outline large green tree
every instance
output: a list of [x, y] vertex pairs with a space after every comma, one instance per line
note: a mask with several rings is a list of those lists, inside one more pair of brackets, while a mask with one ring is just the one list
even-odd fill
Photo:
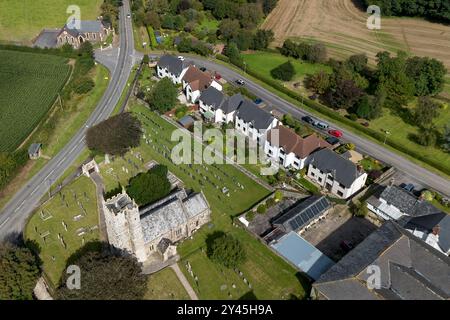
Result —
[[172, 109], [175, 105], [177, 101], [178, 90], [176, 86], [172, 82], [169, 78], [163, 78], [157, 83], [153, 86], [146, 96], [146, 100], [149, 104], [152, 109], [163, 113], [168, 111]]
[[31, 300], [33, 297], [33, 290], [40, 275], [40, 270], [39, 261], [33, 253], [27, 248], [14, 246], [10, 245], [0, 244], [0, 300]]
[[142, 299], [147, 289], [147, 276], [141, 273], [141, 267], [136, 258], [130, 255], [122, 255], [105, 252], [91, 251], [83, 254], [71, 263], [80, 268], [80, 289], [71, 289], [67, 288], [66, 283], [71, 275], [64, 272], [62, 276], [62, 280], [61, 285], [57, 291], [57, 298], [65, 300], [138, 300]]
[[426, 57], [412, 57], [407, 60], [406, 71], [407, 76], [413, 79], [415, 88], [415, 95], [420, 96], [436, 95], [442, 91], [445, 81], [445, 76], [447, 71], [442, 62], [437, 60]]
[[208, 255], [211, 260], [215, 262], [228, 268], [235, 268], [242, 264], [246, 259], [246, 254], [245, 249], [240, 242], [240, 241], [229, 234], [223, 234], [213, 239], [208, 249]]
[[160, 199], [169, 194], [171, 189], [171, 185], [167, 177], [168, 170], [166, 166], [158, 165], [144, 173], [141, 173], [131, 179], [130, 180], [126, 190], [130, 197], [140, 206], [149, 204], [154, 202]]
[[420, 97], [416, 108], [414, 111], [414, 117], [417, 125], [424, 128], [428, 128], [433, 124], [433, 120], [439, 115], [439, 111], [440, 105], [428, 97]]
[[96, 152], [100, 152], [104, 154], [119, 155], [123, 155], [131, 148], [139, 146], [142, 133], [141, 124], [138, 119], [134, 117], [131, 113], [123, 113], [112, 117], [88, 129], [86, 136], [86, 142], [89, 149]]

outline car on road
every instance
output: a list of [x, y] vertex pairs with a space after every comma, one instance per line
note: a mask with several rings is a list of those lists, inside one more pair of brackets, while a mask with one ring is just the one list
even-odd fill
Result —
[[242, 79], [238, 79], [234, 82], [236, 82], [236, 84], [243, 86], [245, 85], [245, 83]]
[[183, 61], [186, 59], [182, 56], [178, 56], [178, 59], [182, 61]]
[[332, 129], [333, 130], [329, 130], [328, 133], [333, 136], [339, 138], [340, 138], [344, 135], [343, 134], [340, 130], [336, 130]]
[[331, 145], [334, 146], [340, 143], [340, 140], [338, 138], [331, 136], [332, 137], [328, 137], [324, 140], [327, 142]]
[[131, 18], [131, 14], [127, 14], [127, 18]]
[[318, 121], [312, 125], [316, 126], [318, 128], [323, 129], [325, 130], [329, 128], [329, 125], [328, 124], [323, 122]]
[[312, 117], [308, 116], [304, 116], [300, 119], [303, 119], [301, 120], [307, 123], [312, 124], [314, 123], [314, 119]]

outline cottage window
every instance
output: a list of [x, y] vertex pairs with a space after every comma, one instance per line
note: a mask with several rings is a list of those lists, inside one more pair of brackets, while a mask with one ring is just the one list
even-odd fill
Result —
[[339, 191], [337, 191], [337, 195], [341, 197], [343, 197], [343, 192]]

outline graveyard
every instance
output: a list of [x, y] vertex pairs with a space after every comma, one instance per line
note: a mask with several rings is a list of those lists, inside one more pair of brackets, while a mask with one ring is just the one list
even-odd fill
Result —
[[61, 274], [65, 268], [67, 259], [87, 242], [99, 239], [98, 220], [97, 202], [94, 183], [87, 177], [81, 176], [65, 187], [50, 200], [43, 204], [34, 214], [30, 219], [27, 225], [25, 233], [27, 239], [36, 242], [40, 251], [40, 257], [43, 263], [43, 269], [46, 275], [54, 286], [58, 285]]
[[[297, 271], [241, 227], [233, 224], [232, 218], [247, 210], [263, 198], [270, 194], [268, 190], [247, 176], [232, 165], [175, 165], [170, 159], [172, 147], [177, 143], [169, 141], [175, 126], [141, 105], [137, 104], [129, 108], [142, 121], [143, 137], [140, 145], [122, 157], [109, 157], [108, 161], [100, 166], [100, 171], [103, 176], [106, 190], [116, 189], [119, 181], [123, 187], [128, 183], [129, 178], [146, 169], [151, 161], [155, 161], [168, 167], [169, 171], [183, 181], [185, 187], [204, 192], [212, 209], [212, 223], [198, 231], [196, 235], [178, 246], [178, 251], [182, 259], [178, 264], [201, 299], [238, 299], [250, 293], [255, 295], [258, 299], [290, 299], [292, 294], [301, 299], [307, 290], [296, 275]], [[229, 232], [241, 241], [246, 249], [248, 260], [241, 266], [241, 270], [232, 270], [224, 269], [211, 261], [206, 255], [206, 238], [215, 231]]]
[[162, 270], [149, 276], [148, 283], [148, 290], [144, 298], [148, 300], [189, 300], [189, 297], [186, 291], [178, 279], [174, 271], [170, 268], [166, 268]]

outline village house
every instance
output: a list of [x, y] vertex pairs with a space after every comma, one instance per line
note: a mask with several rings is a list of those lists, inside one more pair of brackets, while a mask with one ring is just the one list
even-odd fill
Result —
[[382, 192], [371, 196], [367, 201], [367, 206], [370, 211], [374, 213], [380, 218], [384, 220], [392, 220], [396, 221], [406, 229], [425, 242], [446, 255], [450, 255], [450, 216], [440, 210], [427, 201], [417, 197], [403, 189], [393, 185], [384, 188]]
[[[450, 300], [450, 258], [424, 243], [410, 233], [391, 221], [387, 221], [327, 271], [313, 284], [312, 295], [315, 299], [328, 300]], [[373, 281], [375, 272], [379, 275], [379, 283]]]
[[279, 123], [279, 121], [269, 113], [259, 108], [256, 104], [246, 98], [239, 108], [236, 113], [235, 120], [235, 128], [249, 138], [254, 141], [263, 146], [267, 134], [269, 130], [275, 128]]
[[318, 151], [311, 155], [308, 168], [307, 176], [321, 186], [325, 190], [342, 199], [347, 199], [356, 193], [364, 187], [367, 179], [367, 175], [360, 166], [344, 158], [328, 148], [325, 148]]
[[197, 103], [201, 94], [211, 86], [215, 88], [220, 91], [222, 91], [222, 86], [214, 80], [212, 76], [208, 72], [204, 72], [200, 70], [194, 66], [190, 66], [182, 78], [182, 82], [183, 90], [186, 96], [187, 101], [193, 103]]
[[302, 170], [308, 163], [308, 159], [312, 153], [323, 148], [328, 148], [332, 146], [315, 134], [310, 135], [304, 138], [301, 137], [289, 128], [280, 125], [268, 132], [267, 138], [264, 149], [267, 156], [274, 160], [287, 169], [291, 168], [295, 170]]
[[229, 97], [211, 85], [209, 88], [204, 91], [201, 95], [199, 99], [199, 110], [203, 117], [205, 119], [210, 122], [217, 123], [227, 123], [234, 122], [235, 114], [238, 108], [240, 107], [244, 100], [244, 97], [239, 93]]
[[159, 79], [167, 77], [175, 84], [181, 84], [182, 79], [187, 71], [191, 64], [191, 63], [184, 60], [171, 55], [163, 55], [159, 60], [156, 67], [157, 71], [157, 75]]
[[109, 243], [114, 247], [134, 255], [140, 263], [156, 256], [159, 260], [166, 261], [176, 255], [176, 243], [189, 237], [202, 226], [211, 220], [211, 211], [208, 203], [203, 193], [193, 193], [189, 194], [183, 189], [178, 189], [166, 197], [152, 204], [141, 208], [127, 195], [125, 191], [109, 199], [103, 201], [102, 206], [104, 211]]

